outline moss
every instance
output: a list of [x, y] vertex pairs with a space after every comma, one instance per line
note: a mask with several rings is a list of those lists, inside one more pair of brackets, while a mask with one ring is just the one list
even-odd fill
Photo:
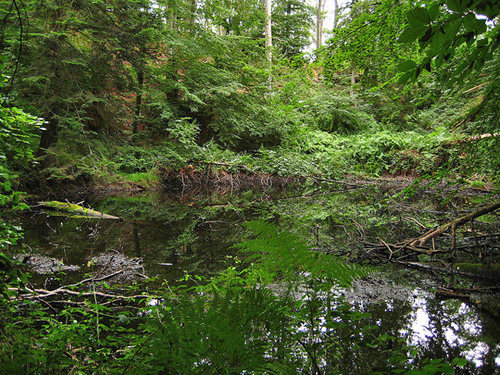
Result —
[[40, 202], [40, 206], [56, 211], [60, 214], [68, 214], [72, 217], [96, 218], [103, 219], [119, 219], [118, 217], [110, 215], [97, 211], [87, 208], [83, 207], [79, 205], [67, 202], [51, 201], [46, 202]]

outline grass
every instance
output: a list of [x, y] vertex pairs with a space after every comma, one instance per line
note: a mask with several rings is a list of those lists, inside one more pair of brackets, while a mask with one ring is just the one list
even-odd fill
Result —
[[142, 186], [146, 188], [151, 188], [157, 186], [161, 183], [161, 178], [153, 171], [146, 172], [126, 173], [119, 173], [126, 181], [134, 183]]

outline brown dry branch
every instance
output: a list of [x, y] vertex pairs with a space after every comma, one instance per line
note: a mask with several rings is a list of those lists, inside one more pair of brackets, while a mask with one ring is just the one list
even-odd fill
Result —
[[[481, 301], [485, 296], [491, 295], [500, 291], [500, 286], [494, 287], [481, 287], [479, 288], [475, 287], [466, 289], [462, 288], [444, 288], [442, 287], [436, 290], [436, 296], [441, 298], [464, 299], [471, 303], [475, 304], [476, 306], [484, 309], [485, 308], [484, 304], [483, 307]], [[488, 311], [488, 309], [485, 310]]]
[[360, 188], [366, 186], [368, 183], [366, 181], [360, 182], [350, 182], [335, 180], [313, 176], [307, 176], [307, 177], [312, 179], [315, 181], [317, 181], [329, 183], [342, 185], [346, 186], [350, 186], [354, 188]]
[[[150, 296], [144, 295], [138, 295], [128, 296], [112, 294], [100, 292], [81, 292], [69, 289], [62, 287], [53, 290], [49, 290], [38, 288], [23, 288], [27, 293], [18, 295], [17, 297], [11, 297], [14, 299], [35, 299], [46, 298], [54, 296], [63, 294], [64, 295], [76, 296], [82, 298], [95, 296], [101, 297], [105, 299], [111, 299], [124, 300], [126, 301], [134, 299], [145, 299], [150, 298]], [[9, 288], [9, 290], [14, 291], [19, 291], [19, 288]]]
[[[20, 288], [9, 288], [10, 291], [17, 292], [17, 295], [11, 297], [11, 300], [36, 300], [46, 305], [53, 311], [52, 305], [47, 302], [68, 305], [78, 304], [83, 305], [89, 304], [84, 299], [90, 298], [104, 300], [106, 305], [122, 304], [135, 304], [135, 301], [144, 301], [153, 297], [149, 295], [133, 295], [129, 296], [117, 294], [106, 293], [98, 291], [85, 292], [76, 290], [74, 288], [90, 282], [97, 282], [104, 281], [122, 274], [125, 270], [119, 270], [108, 275], [97, 278], [88, 278], [74, 284], [63, 286], [53, 290], [49, 290], [41, 288], [28, 287]], [[74, 301], [59, 299], [65, 297], [72, 297]], [[147, 276], [140, 274], [144, 277], [148, 277]]]
[[152, 297], [148, 295], [136, 295], [128, 296], [99, 292], [95, 291], [91, 292], [81, 292], [61, 287], [53, 290], [49, 290], [38, 288], [26, 288], [21, 290], [17, 288], [9, 288], [9, 291], [26, 292], [10, 298], [13, 300], [19, 299], [26, 300], [43, 300], [58, 296], [71, 296], [83, 299], [96, 296], [105, 300], [113, 300], [117, 302], [130, 302], [136, 300], [144, 300]]
[[470, 222], [476, 218], [492, 212], [500, 208], [500, 201], [460, 217], [436, 229], [430, 231], [409, 243], [409, 246], [414, 247], [423, 246], [428, 240], [433, 239], [439, 236], [449, 230], [451, 231], [452, 243], [451, 250], [454, 251], [456, 247], [456, 231], [457, 227], [469, 222]]
[[[189, 189], [200, 187], [226, 187], [232, 189], [238, 189], [244, 187], [260, 187], [265, 188], [274, 186], [277, 187], [283, 187], [298, 180], [296, 178], [276, 176], [269, 174], [256, 172], [245, 166], [226, 163], [207, 163], [199, 162], [204, 165], [200, 168], [196, 168], [191, 165], [177, 170], [172, 170], [159, 166], [159, 171], [165, 185]], [[225, 169], [215, 169], [214, 166], [228, 167], [239, 169], [241, 172], [230, 172]]]

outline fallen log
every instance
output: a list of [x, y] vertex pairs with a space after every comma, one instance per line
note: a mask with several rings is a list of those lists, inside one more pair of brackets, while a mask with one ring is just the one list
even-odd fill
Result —
[[32, 206], [32, 208], [38, 207], [42, 207], [65, 215], [77, 218], [90, 218], [101, 219], [120, 220], [120, 218], [115, 216], [106, 214], [89, 208], [86, 208], [78, 204], [71, 203], [67, 202], [51, 201], [45, 202], [39, 202], [36, 206]]
[[430, 231], [418, 238], [409, 243], [409, 246], [416, 247], [422, 246], [429, 240], [441, 235], [448, 230], [452, 231], [451, 232], [452, 242], [451, 249], [455, 251], [456, 243], [456, 237], [455, 232], [457, 227], [466, 223], [470, 222], [476, 218], [492, 212], [500, 208], [500, 201], [460, 217], [436, 229]]

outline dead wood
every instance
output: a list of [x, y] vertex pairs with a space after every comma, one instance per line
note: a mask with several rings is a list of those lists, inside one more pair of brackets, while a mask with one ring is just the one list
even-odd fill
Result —
[[98, 297], [107, 300], [112, 299], [112, 300], [129, 302], [135, 300], [142, 300], [151, 298], [151, 296], [145, 295], [137, 295], [127, 296], [100, 292], [96, 291], [88, 292], [81, 292], [69, 289], [63, 287], [52, 290], [48, 290], [39, 288], [25, 288], [22, 290], [15, 288], [8, 288], [12, 291], [22, 291], [26, 292], [10, 298], [12, 299], [37, 300], [41, 300], [60, 295], [74, 296], [80, 298]]
[[442, 297], [445, 298], [449, 298], [456, 299], [454, 298], [463, 299], [469, 299], [471, 294], [472, 293], [463, 293], [456, 291], [448, 289], [438, 289], [436, 292], [436, 296]]
[[456, 244], [456, 237], [455, 232], [457, 227], [466, 223], [470, 222], [476, 218], [492, 212], [500, 208], [500, 201], [460, 217], [444, 225], [437, 229], [432, 230], [428, 232], [422, 236], [410, 242], [408, 246], [416, 247], [424, 245], [427, 241], [434, 238], [439, 236], [445, 232], [449, 230], [451, 231], [452, 241], [452, 250], [455, 250]]
[[[74, 284], [63, 286], [53, 290], [49, 290], [41, 288], [25, 287], [23, 289], [17, 288], [7, 288], [11, 291], [18, 292], [18, 294], [11, 297], [11, 300], [36, 300], [46, 305], [53, 311], [53, 308], [51, 304], [58, 303], [56, 304], [71, 305], [75, 304], [82, 305], [87, 305], [85, 299], [92, 298], [93, 300], [96, 298], [107, 301], [103, 303], [107, 305], [117, 304], [121, 305], [126, 304], [131, 304], [151, 298], [153, 296], [147, 295], [133, 295], [129, 296], [117, 294], [106, 293], [99, 291], [79, 291], [73, 288], [92, 282], [100, 282], [114, 277], [123, 273], [123, 270], [119, 270], [108, 275], [97, 278], [88, 278]], [[60, 299], [70, 297], [75, 300], [71, 300]], [[140, 276], [148, 278], [147, 276], [140, 274]]]
[[377, 244], [365, 242], [364, 244], [365, 248], [368, 248], [372, 250], [379, 251], [383, 251], [388, 250], [391, 255], [398, 253], [405, 249], [422, 254], [433, 255], [431, 254], [442, 253], [446, 250], [416, 246], [411, 246], [408, 242], [404, 242], [393, 244], [387, 243], [379, 238], [382, 244]]

